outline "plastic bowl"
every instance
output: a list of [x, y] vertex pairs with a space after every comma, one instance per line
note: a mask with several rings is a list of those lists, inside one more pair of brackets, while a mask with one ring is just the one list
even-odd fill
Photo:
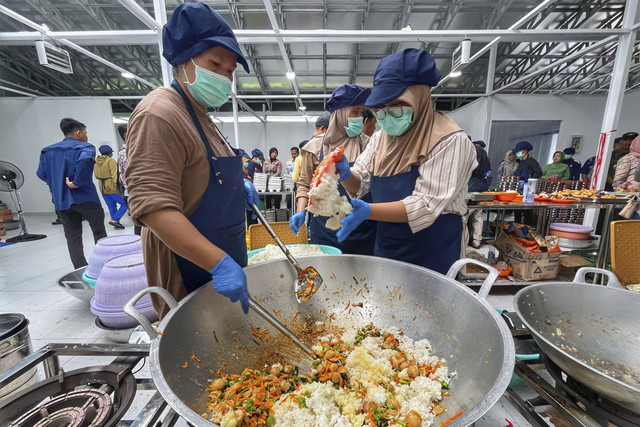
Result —
[[504, 193], [499, 193], [494, 196], [494, 200], [495, 199], [502, 202], [510, 202], [514, 200], [518, 194], [519, 193], [513, 192], [506, 192]]
[[557, 236], [560, 238], [572, 239], [573, 240], [591, 240], [592, 227], [577, 224], [559, 223], [551, 223], [549, 234]]
[[97, 279], [91, 278], [86, 275], [86, 269], [85, 272], [82, 273], [82, 279], [88, 284], [91, 289], [95, 289], [95, 284], [96, 286]]
[[[314, 245], [319, 247], [323, 254], [333, 254], [335, 255], [342, 254], [341, 250], [335, 247], [327, 245]], [[261, 248], [249, 251], [248, 252], [248, 259], [259, 253], [264, 251], [266, 248]], [[297, 246], [311, 246], [313, 245], [295, 244], [285, 246], [289, 248]]]
[[514, 201], [523, 201], [524, 196], [522, 195], [517, 195], [514, 199]]
[[102, 269], [106, 262], [111, 259], [118, 256], [133, 253], [142, 253], [141, 236], [125, 234], [103, 238], [98, 241], [91, 254], [88, 261], [88, 266], [85, 272], [87, 277], [95, 279], [99, 278]]
[[[118, 329], [127, 328], [132, 328], [137, 326], [138, 322], [123, 311], [121, 307], [112, 311], [103, 310], [99, 304], [96, 304], [95, 297], [91, 302], [91, 312], [99, 317], [100, 321], [105, 327]], [[136, 308], [151, 322], [157, 321], [158, 317], [152, 304], [144, 302], [136, 304]]]
[[128, 301], [138, 292], [143, 289], [147, 288], [147, 280], [142, 253], [136, 253], [119, 256], [107, 261], [95, 285], [95, 298], [97, 303], [103, 306], [117, 307], [121, 307]]

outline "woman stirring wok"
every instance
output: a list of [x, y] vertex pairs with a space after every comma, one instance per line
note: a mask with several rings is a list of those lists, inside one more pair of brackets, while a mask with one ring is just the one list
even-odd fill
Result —
[[368, 219], [377, 221], [375, 255], [408, 262], [445, 273], [460, 255], [463, 226], [462, 216], [467, 212], [465, 197], [470, 176], [477, 165], [475, 149], [463, 131], [447, 116], [433, 110], [429, 87], [437, 84], [441, 76], [433, 59], [427, 52], [415, 49], [407, 49], [382, 59], [376, 71], [372, 93], [365, 105], [372, 110], [383, 130], [372, 137], [366, 149], [350, 168], [346, 159], [337, 165], [342, 185], [353, 195], [369, 187], [373, 198], [372, 204], [356, 199], [352, 200], [353, 212], [341, 221], [342, 227], [337, 233], [338, 240], [343, 240], [362, 222]]

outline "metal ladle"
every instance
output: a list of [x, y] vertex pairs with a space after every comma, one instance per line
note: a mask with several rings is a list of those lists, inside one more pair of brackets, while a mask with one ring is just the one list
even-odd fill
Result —
[[[265, 227], [297, 272], [297, 278], [294, 284], [294, 290], [297, 301], [300, 303], [308, 301], [315, 292], [323, 283], [323, 279], [315, 268], [310, 266], [302, 269], [296, 260], [277, 235], [273, 229], [268, 223], [254, 202], [251, 207], [259, 220]], [[311, 290], [307, 290], [309, 286], [312, 286]]]

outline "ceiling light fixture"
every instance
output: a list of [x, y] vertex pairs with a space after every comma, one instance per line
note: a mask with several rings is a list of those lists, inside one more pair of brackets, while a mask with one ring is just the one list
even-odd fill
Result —
[[455, 70], [457, 71], [453, 71], [450, 73], [450, 77], [452, 78], [455, 78], [461, 76], [462, 72], [459, 70]]
[[301, 105], [300, 107], [299, 105], [299, 110], [304, 112], [305, 110], [306, 112], [307, 107], [303, 105]]
[[296, 76], [295, 72], [291, 71], [287, 71], [289, 72], [286, 72], [286, 76], [289, 80], [293, 80]]
[[127, 78], [131, 79], [135, 78], [135, 75], [133, 73], [126, 71], [125, 71], [121, 73], [121, 75], [123, 78]]

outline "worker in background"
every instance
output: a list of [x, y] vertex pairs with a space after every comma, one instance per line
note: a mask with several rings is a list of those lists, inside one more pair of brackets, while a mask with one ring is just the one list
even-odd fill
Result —
[[289, 175], [293, 173], [296, 158], [299, 157], [300, 152], [299, 151], [299, 147], [295, 146], [297, 147], [291, 147], [290, 150], [291, 156], [291, 160], [288, 160], [286, 166], [286, 173], [284, 173]]
[[[243, 312], [248, 313], [248, 294], [246, 277], [242, 269], [247, 263], [245, 228], [245, 212], [248, 203], [258, 203], [258, 196], [251, 182], [244, 179], [241, 156], [228, 144], [207, 113], [207, 108], [218, 108], [226, 103], [231, 93], [233, 74], [238, 63], [249, 73], [249, 68], [231, 28], [219, 14], [203, 3], [185, 3], [177, 7], [162, 32], [164, 58], [175, 67], [175, 78], [170, 87], [156, 88], [138, 104], [129, 121], [127, 148], [129, 163], [126, 178], [133, 221], [145, 225], [142, 235], [145, 266], [149, 284], [167, 289], [177, 301], [211, 280], [216, 291], [234, 302], [240, 301]], [[153, 298], [154, 306], [161, 318], [169, 309], [161, 299]]]
[[263, 173], [263, 165], [265, 161], [262, 151], [258, 149], [254, 149], [251, 153], [252, 157], [252, 163], [249, 164], [248, 171], [253, 178], [255, 172]]
[[371, 137], [376, 130], [376, 124], [377, 122], [371, 110], [366, 107], [363, 112], [364, 128], [364, 132], [367, 136]]
[[[298, 181], [302, 164], [302, 156], [301, 154], [296, 157], [296, 158], [294, 162], [294, 166], [292, 174], [292, 179], [296, 184]], [[308, 141], [309, 140], [304, 140], [299, 143], [298, 147], [301, 151], [304, 146], [305, 146]]]
[[613, 191], [613, 183], [617, 162], [628, 153], [632, 142], [639, 134], [635, 132], [628, 132], [623, 134], [619, 141], [618, 146], [614, 143], [614, 150], [612, 154], [607, 175], [605, 190], [609, 191]]
[[103, 198], [108, 207], [110, 214], [109, 224], [118, 230], [126, 228], [119, 221], [128, 209], [127, 201], [118, 192], [119, 183], [118, 168], [117, 162], [112, 158], [113, 150], [109, 145], [103, 145], [98, 148], [101, 155], [97, 157], [94, 167], [94, 174], [99, 183], [99, 188]]
[[[300, 168], [298, 172], [297, 179], [293, 178], [298, 184], [303, 168], [307, 168], [305, 179], [309, 181], [304, 186], [308, 192], [308, 186], [310, 182], [313, 172], [319, 163], [320, 148], [325, 134], [329, 125], [330, 118], [330, 114], [326, 114], [316, 118], [315, 126], [312, 138], [303, 143], [305, 144], [300, 143], [299, 148], [301, 149], [300, 162]], [[296, 194], [296, 198], [301, 197]]]
[[500, 164], [498, 168], [497, 176], [498, 180], [498, 183], [501, 182], [504, 177], [510, 176], [516, 171], [518, 167], [518, 163], [516, 159], [515, 153], [511, 150], [508, 150], [505, 154], [505, 158]]
[[[128, 205], [128, 193], [126, 189], [126, 183], [124, 180], [125, 173], [128, 166], [128, 159], [126, 153], [127, 124], [122, 124], [118, 126], [117, 130], [123, 141], [123, 145], [118, 151], [117, 156], [117, 160], [120, 176], [120, 183], [123, 187], [123, 196]], [[138, 224], [134, 224], [134, 234], [140, 236], [141, 234], [141, 228]]]
[[564, 180], [568, 180], [570, 177], [570, 170], [568, 165], [564, 163], [564, 153], [561, 151], [556, 151], [553, 156], [553, 162], [544, 166], [543, 171], [541, 178], [545, 179], [552, 178]]
[[[327, 103], [330, 113], [328, 128], [322, 139], [314, 138], [303, 148], [303, 153], [308, 152], [308, 156], [304, 157], [296, 195], [297, 213], [290, 218], [290, 228], [296, 235], [305, 222], [305, 210], [308, 204], [308, 192], [312, 177], [319, 162], [339, 146], [343, 146], [345, 157], [353, 159], [360, 155], [368, 143], [369, 137], [363, 133], [364, 127], [364, 119], [362, 115], [365, 102], [372, 90], [356, 85], [348, 84], [336, 88]], [[349, 238], [339, 242], [335, 230], [326, 229], [327, 217], [318, 216], [310, 214], [310, 243], [327, 245], [337, 247], [344, 253], [353, 254], [372, 255], [374, 251], [375, 237], [375, 223], [368, 221], [361, 224]], [[371, 196], [368, 190], [352, 195], [371, 202]], [[343, 188], [338, 187], [342, 195], [348, 195]]]
[[245, 179], [253, 180], [253, 174], [250, 174], [249, 171], [250, 163], [252, 162], [251, 158], [244, 150], [240, 149], [240, 156], [241, 156], [243, 172], [245, 176]]
[[582, 167], [581, 163], [573, 158], [575, 154], [575, 149], [572, 147], [568, 147], [563, 150], [564, 158], [563, 162], [569, 167], [570, 175], [570, 180], [580, 180], [580, 175]]
[[467, 185], [473, 171], [477, 166], [476, 151], [466, 135], [454, 121], [444, 114], [434, 111], [430, 87], [437, 85], [441, 76], [432, 57], [425, 50], [405, 49], [382, 59], [375, 72], [373, 90], [365, 105], [372, 110], [383, 130], [374, 134], [365, 151], [356, 159], [353, 167], [349, 167], [347, 155], [337, 166], [343, 186], [351, 195], [370, 189], [373, 199], [371, 204], [352, 198], [353, 212], [341, 221], [342, 227], [337, 233], [338, 239], [343, 241], [363, 220], [377, 220], [376, 242], [374, 255], [416, 264], [445, 274], [462, 253], [463, 216], [467, 211], [466, 199]]
[[[476, 160], [478, 165], [473, 171], [468, 183], [468, 192], [481, 192], [488, 191], [489, 187], [489, 183], [487, 179], [491, 172], [491, 164], [487, 153], [484, 148], [487, 145], [482, 141], [473, 141], [476, 153]], [[467, 224], [471, 223], [472, 233], [472, 237], [471, 246], [477, 249], [481, 247], [482, 239], [483, 217], [482, 215], [483, 211], [474, 209], [475, 210], [469, 210], [465, 217]]]
[[519, 177], [520, 180], [526, 181], [531, 178], [539, 178], [544, 174], [539, 164], [530, 154], [534, 147], [527, 141], [519, 141], [512, 151], [515, 153], [516, 157], [520, 162], [518, 167], [512, 175]]
[[56, 211], [62, 223], [70, 257], [75, 269], [86, 266], [87, 262], [83, 252], [82, 225], [83, 219], [88, 222], [93, 234], [95, 242], [107, 236], [104, 224], [104, 211], [92, 180], [93, 170], [96, 154], [95, 147], [87, 142], [88, 138], [86, 126], [79, 121], [69, 118], [63, 118], [60, 123], [60, 128], [64, 136], [62, 141], [46, 147], [41, 151], [37, 176], [48, 185]]
[[586, 187], [584, 188], [589, 188], [591, 179], [592, 178], [593, 168], [595, 164], [596, 157], [593, 156], [587, 159], [581, 169], [581, 179]]

